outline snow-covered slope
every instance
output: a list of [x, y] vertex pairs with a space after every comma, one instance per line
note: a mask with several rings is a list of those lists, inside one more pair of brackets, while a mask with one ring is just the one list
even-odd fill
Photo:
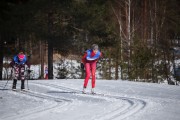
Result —
[[[173, 86], [158, 84], [147, 83], [143, 83], [124, 81], [117, 81], [97, 80], [96, 92], [98, 93], [97, 95], [87, 94], [83, 94], [81, 93], [83, 82], [83, 80], [70, 79], [72, 80], [33, 80], [29, 81], [29, 92], [23, 92], [19, 90], [17, 92], [11, 91], [11, 86], [12, 82], [11, 80], [5, 90], [2, 89], [7, 81], [0, 81], [0, 120], [119, 120], [123, 119], [130, 120], [180, 120], [180, 86]], [[88, 92], [90, 93], [91, 82], [89, 80]], [[20, 87], [20, 81], [18, 81], [18, 90]]]

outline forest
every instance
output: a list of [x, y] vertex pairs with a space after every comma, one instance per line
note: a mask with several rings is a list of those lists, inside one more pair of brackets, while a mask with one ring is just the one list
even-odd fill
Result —
[[[99, 62], [102, 66], [103, 72], [103, 78], [108, 80], [115, 79], [126, 79], [134, 81], [140, 79], [146, 82], [152, 82], [157, 83], [161, 80], [171, 80], [174, 75], [175, 61], [179, 59], [177, 52], [180, 46], [180, 0], [1, 0], [0, 3], [0, 80], [2, 80], [3, 67], [8, 67], [8, 65], [2, 62], [6, 59], [11, 59], [14, 55], [23, 50], [31, 61], [31, 64], [41, 64], [42, 67], [46, 61], [48, 65], [49, 79], [53, 79], [53, 54], [59, 54], [67, 59], [70, 56], [77, 56], [73, 58], [80, 61], [80, 59], [84, 51], [90, 47], [94, 43], [98, 44], [103, 54], [103, 58]], [[114, 78], [110, 75], [114, 73]]]

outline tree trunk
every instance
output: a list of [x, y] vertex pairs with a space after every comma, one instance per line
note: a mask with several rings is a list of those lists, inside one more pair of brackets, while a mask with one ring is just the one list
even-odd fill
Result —
[[48, 42], [48, 79], [53, 79], [53, 13], [50, 11], [48, 14], [48, 28], [49, 38], [47, 42]]
[[3, 40], [1, 34], [0, 36], [0, 80], [2, 80], [3, 66], [3, 58], [4, 54], [3, 56], [4, 45]]
[[44, 45], [43, 41], [40, 41], [40, 51], [41, 65], [41, 79], [45, 78], [44, 77]]
[[112, 75], [111, 70], [111, 57], [109, 57], [109, 59], [108, 63], [109, 63], [108, 71], [109, 75], [108, 73], [108, 78], [110, 81], [111, 77], [111, 73]]
[[130, 13], [131, 9], [131, 0], [127, 0], [127, 3], [125, 3], [125, 18], [126, 22], [125, 20], [126, 24], [125, 31], [126, 31], [125, 36], [126, 34], [125, 38], [127, 42], [127, 54], [128, 68], [128, 73], [130, 76], [130, 70], [131, 66], [130, 68], [131, 64], [131, 32], [130, 34], [131, 28], [130, 20], [131, 18], [131, 13], [130, 15], [131, 11]]
[[119, 48], [117, 48], [117, 53], [115, 61], [115, 78], [116, 80], [119, 79], [118, 72], [119, 74], [119, 69], [118, 71], [119, 65]]
[[49, 39], [48, 42], [48, 79], [53, 79], [53, 44], [51, 39]]
[[143, 37], [142, 35], [144, 43], [146, 46], [147, 42], [146, 44], [147, 40], [146, 42], [147, 38], [147, 1], [145, 0], [143, 2], [143, 12], [142, 10], [143, 14], [143, 32], [142, 30], [143, 34]]

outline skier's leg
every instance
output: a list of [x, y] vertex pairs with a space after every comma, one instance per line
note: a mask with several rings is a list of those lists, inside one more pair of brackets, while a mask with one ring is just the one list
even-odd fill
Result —
[[25, 78], [25, 67], [23, 65], [20, 69], [20, 73], [21, 85], [21, 89], [25, 89], [25, 84], [24, 86]]
[[14, 68], [14, 76], [12, 88], [14, 91], [16, 88], [16, 86], [19, 75], [19, 70], [18, 66], [15, 65]]
[[92, 62], [94, 63], [91, 63], [91, 67], [92, 79], [92, 86], [91, 93], [94, 94], [95, 94], [94, 87], [95, 89], [95, 85], [96, 75], [95, 77], [96, 69], [96, 62]]
[[86, 63], [85, 66], [86, 72], [86, 76], [84, 82], [84, 88], [86, 88], [88, 83], [88, 81], [90, 77], [90, 63]]
[[15, 65], [14, 68], [14, 79], [18, 80], [19, 78], [19, 67]]
[[16, 90], [17, 79], [15, 79], [14, 78], [13, 83], [12, 89], [15, 90]]
[[25, 88], [24, 84], [25, 80], [21, 80], [21, 90], [24, 90]]
[[45, 78], [47, 81], [48, 77], [48, 74], [46, 74]]
[[92, 77], [92, 88], [95, 88], [96, 74], [96, 62], [92, 62], [94, 63], [91, 63], [91, 67]]

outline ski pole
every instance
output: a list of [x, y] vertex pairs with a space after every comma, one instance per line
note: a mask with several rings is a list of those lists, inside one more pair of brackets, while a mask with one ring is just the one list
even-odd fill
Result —
[[28, 79], [27, 80], [27, 87], [29, 91]]
[[28, 70], [28, 74], [27, 83], [27, 87], [29, 91], [28, 79], [30, 78], [30, 72]]
[[4, 91], [9, 81], [9, 78], [3, 88]]
[[28, 74], [27, 81], [27, 87], [29, 91], [28, 79], [30, 79], [30, 74], [31, 70], [27, 70]]
[[[9, 78], [6, 83], [3, 88], [4, 91], [9, 81]], [[11, 77], [10, 78], [12, 78], [13, 67], [11, 70]]]

